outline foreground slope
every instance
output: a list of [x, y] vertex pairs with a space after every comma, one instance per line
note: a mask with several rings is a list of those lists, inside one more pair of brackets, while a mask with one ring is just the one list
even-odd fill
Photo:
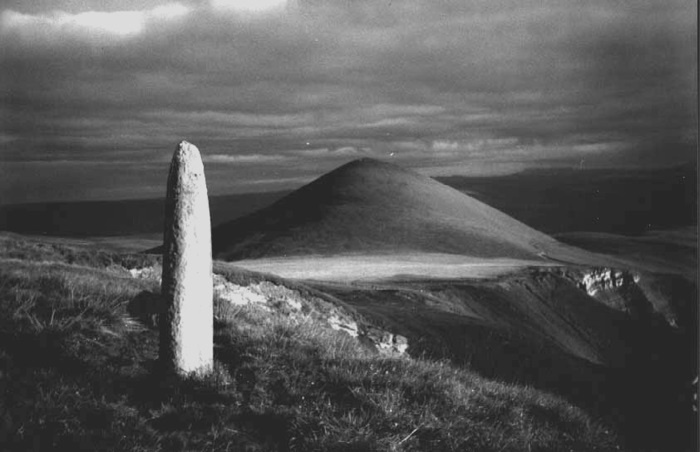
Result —
[[530, 269], [489, 280], [412, 280], [346, 284], [323, 282], [313, 283], [316, 287], [341, 299], [374, 324], [406, 337], [412, 356], [442, 357], [487, 377], [524, 384], [560, 394], [612, 422], [632, 451], [687, 451], [697, 435], [697, 418], [691, 409], [691, 382], [697, 374], [697, 300], [695, 286], [677, 275], [632, 274], [625, 272], [614, 282], [604, 277], [610, 269], [568, 269], [551, 267]]
[[[390, 358], [374, 353], [343, 331], [335, 331], [310, 316], [292, 317], [283, 310], [267, 310], [252, 306], [235, 306], [218, 297], [215, 301], [215, 372], [204, 381], [163, 378], [154, 368], [158, 345], [158, 330], [136, 322], [128, 309], [145, 291], [158, 292], [156, 280], [134, 279], [121, 266], [154, 264], [158, 258], [87, 251], [15, 239], [0, 242], [0, 388], [4, 388], [0, 412], [0, 442], [5, 450], [123, 450], [134, 451], [225, 450], [274, 451], [285, 450], [322, 451], [374, 450], [419, 451], [435, 450], [590, 451], [619, 451], [616, 436], [596, 419], [563, 399], [531, 388], [489, 381], [465, 369], [428, 359]], [[241, 276], [225, 273], [227, 280]]]
[[[230, 324], [239, 332], [229, 340], [216, 342], [220, 360], [226, 364], [235, 383], [225, 383], [224, 393], [234, 392], [247, 400], [265, 390], [272, 403], [258, 405], [272, 411], [301, 403], [302, 412], [289, 412], [292, 419], [303, 417], [325, 427], [342, 423], [347, 411], [343, 402], [367, 391], [370, 413], [351, 412], [350, 437], [365, 431], [373, 440], [353, 443], [358, 449], [401, 450], [398, 438], [365, 427], [369, 424], [382, 428], [383, 419], [417, 426], [421, 444], [402, 442], [406, 450], [489, 450], [474, 429], [490, 429], [496, 436], [510, 416], [497, 397], [491, 407], [471, 398], [480, 389], [467, 385], [467, 409], [449, 405], [447, 411], [398, 415], [396, 403], [411, 407], [449, 399], [456, 393], [430, 393], [401, 377], [414, 368], [376, 366], [373, 359], [360, 361], [352, 369], [368, 369], [368, 374], [338, 381], [336, 371], [326, 372], [326, 363], [336, 370], [352, 352], [343, 345], [335, 349], [335, 340], [321, 331], [336, 327], [348, 333], [346, 345], [401, 337], [410, 357], [448, 362], [462, 372], [558, 394], [596, 419], [612, 427], [627, 451], [686, 451], [697, 433], [697, 419], [691, 409], [690, 382], [697, 373], [697, 302], [695, 286], [678, 275], [651, 275], [601, 268], [545, 266], [493, 278], [456, 280], [414, 279], [359, 283], [288, 281], [269, 275], [254, 277], [230, 263], [216, 262], [215, 273], [232, 283], [247, 286], [242, 298], [272, 297], [260, 306], [268, 314], [253, 316], [234, 298], [228, 306], [228, 290], [218, 295], [216, 321]], [[75, 328], [72, 312], [80, 319], [88, 315], [87, 341], [75, 349], [80, 355], [81, 347], [124, 327], [117, 323], [103, 328], [91, 320], [93, 314], [102, 315], [91, 303], [94, 293], [84, 294], [74, 287], [74, 276], [85, 274], [86, 282], [101, 292], [93, 297], [118, 311], [143, 298], [138, 288], [157, 291], [157, 280], [145, 286], [129, 277], [122, 266], [148, 266], [159, 257], [146, 255], [121, 256], [37, 242], [26, 245], [13, 240], [0, 243], [10, 269], [20, 275], [30, 270], [39, 280], [0, 279], [0, 286], [7, 288], [9, 306], [4, 319], [22, 322], [56, 344], [58, 339], [43, 327], [47, 319], [52, 328]], [[600, 447], [540, 442], [510, 431], [500, 440], [490, 434], [488, 441], [497, 450], [595, 450]], [[17, 260], [54, 260], [111, 269], [102, 280], [94, 270], [77, 266], [77, 275], [67, 266], [39, 263], [33, 270]], [[351, 319], [330, 317], [319, 323], [312, 314], [328, 302], [350, 314]], [[108, 289], [111, 280], [137, 289], [119, 302]], [[315, 434], [282, 416], [282, 435]], [[7, 344], [15, 344], [9, 353], [20, 353], [27, 344], [24, 330]], [[443, 373], [420, 373], [420, 382], [442, 381]], [[308, 339], [332, 346], [326, 351], [308, 347]], [[379, 397], [389, 411], [374, 411], [371, 404]], [[322, 441], [346, 442], [336, 431]], [[435, 414], [439, 420], [420, 428], [422, 421]], [[470, 412], [487, 416], [474, 425]], [[319, 405], [306, 406], [304, 401], [320, 401], [324, 406], [314, 414]], [[466, 387], [450, 385], [450, 390], [463, 395]], [[238, 406], [232, 408], [243, 419], [250, 415]], [[523, 414], [542, 413], [538, 407], [529, 407]], [[154, 275], [147, 267], [131, 274]], [[285, 358], [292, 355], [309, 358], [302, 362]], [[327, 398], [333, 403], [332, 414], [325, 410]], [[285, 436], [279, 442], [293, 448]], [[63, 295], [67, 297], [65, 311], [61, 308]], [[289, 306], [302, 316], [289, 315]], [[381, 386], [387, 380], [399, 386]], [[317, 444], [310, 449], [330, 450]], [[318, 360], [328, 352], [329, 361]], [[288, 299], [290, 291], [298, 294]]]
[[230, 260], [269, 257], [363, 253], [395, 253], [401, 251], [413, 251], [458, 254], [476, 257], [504, 257], [518, 259], [541, 259], [541, 255], [560, 252], [564, 247], [553, 239], [531, 228], [475, 199], [430, 178], [391, 164], [371, 159], [360, 159], [340, 167], [285, 197], [267, 208], [215, 228], [213, 235], [214, 256], [219, 259]]

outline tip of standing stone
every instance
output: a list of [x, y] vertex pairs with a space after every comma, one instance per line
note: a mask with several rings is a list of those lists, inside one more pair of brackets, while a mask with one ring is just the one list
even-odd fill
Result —
[[187, 141], [183, 140], [178, 145], [175, 152], [174, 157], [180, 160], [190, 160], [195, 157], [199, 159], [201, 158], [200, 153], [197, 147], [191, 143]]
[[191, 143], [187, 141], [184, 140], [179, 143], [178, 148], [180, 150], [188, 151], [191, 150], [198, 151], [197, 147]]

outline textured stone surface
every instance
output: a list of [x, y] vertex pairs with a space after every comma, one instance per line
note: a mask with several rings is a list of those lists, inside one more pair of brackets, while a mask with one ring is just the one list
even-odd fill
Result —
[[171, 162], [166, 196], [162, 281], [162, 293], [164, 308], [160, 323], [160, 360], [167, 368], [181, 374], [203, 374], [211, 370], [213, 363], [213, 306], [210, 214], [203, 166], [199, 150], [193, 145], [184, 141], [178, 145]]

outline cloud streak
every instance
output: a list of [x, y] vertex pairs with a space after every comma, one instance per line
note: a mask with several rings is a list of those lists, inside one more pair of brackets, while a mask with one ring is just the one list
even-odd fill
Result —
[[6, 37], [17, 37], [31, 45], [41, 42], [47, 45], [66, 39], [79, 39], [103, 45], [111, 40], [121, 40], [142, 34], [147, 26], [163, 21], [170, 21], [182, 18], [189, 13], [191, 9], [179, 3], [169, 3], [146, 10], [102, 11], [88, 11], [76, 13], [70, 13], [58, 10], [54, 10], [49, 13], [27, 14], [10, 9], [3, 11], [0, 17], [0, 29]]

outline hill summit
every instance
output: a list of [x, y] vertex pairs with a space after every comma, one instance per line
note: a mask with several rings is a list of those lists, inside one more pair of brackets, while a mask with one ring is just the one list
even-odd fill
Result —
[[373, 159], [363, 158], [346, 164], [322, 176], [269, 206], [252, 214], [218, 226], [213, 233], [214, 258], [228, 260], [268, 257], [367, 253], [430, 252], [457, 254], [479, 257], [503, 257], [523, 259], [538, 259], [548, 248], [557, 248], [560, 244], [552, 238], [465, 194], [428, 177], [396, 165]]

